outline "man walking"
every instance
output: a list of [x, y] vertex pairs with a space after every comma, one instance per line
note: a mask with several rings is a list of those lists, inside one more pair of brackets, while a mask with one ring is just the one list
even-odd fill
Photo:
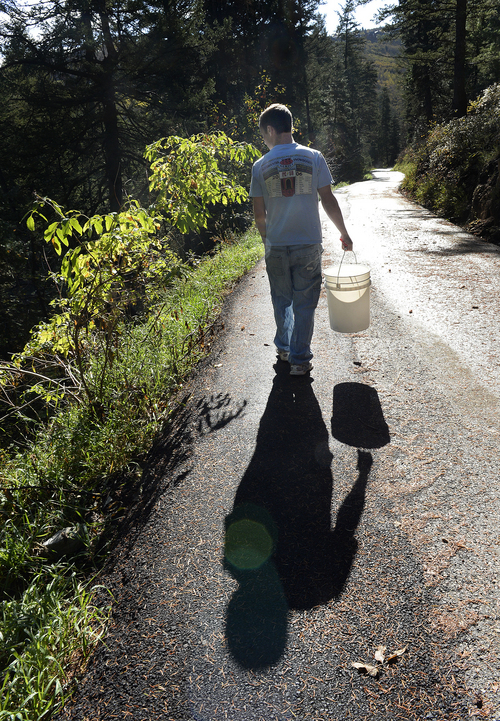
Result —
[[318, 194], [328, 216], [340, 232], [342, 247], [346, 250], [352, 250], [353, 245], [345, 226], [339, 205], [331, 190], [332, 178], [325, 160], [320, 152], [295, 143], [292, 136], [292, 114], [285, 105], [273, 104], [263, 111], [259, 119], [259, 129], [269, 152], [254, 163], [250, 190], [256, 225], [265, 245], [265, 258], [277, 330], [275, 340], [279, 358], [290, 363], [290, 375], [304, 375], [312, 369], [310, 345], [314, 326], [314, 314], [318, 303], [322, 280], [321, 271], [322, 238], [318, 202]]

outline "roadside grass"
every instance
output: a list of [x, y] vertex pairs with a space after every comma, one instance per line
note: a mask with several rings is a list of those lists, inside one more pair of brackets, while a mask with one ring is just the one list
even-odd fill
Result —
[[[348, 187], [353, 183], [346, 181], [342, 181], [338, 183], [333, 185], [332, 186], [332, 191], [339, 190], [346, 187]], [[374, 177], [372, 171], [367, 171], [363, 176], [363, 181], [369, 180], [373, 180]]]
[[[96, 604], [96, 577], [101, 563], [107, 517], [119, 510], [109, 502], [108, 479], [135, 472], [159, 430], [174, 409], [173, 397], [202, 357], [209, 353], [215, 325], [223, 302], [235, 282], [252, 267], [264, 251], [258, 234], [253, 230], [233, 242], [222, 244], [211, 256], [192, 261], [184, 277], [174, 280], [159, 303], [145, 316], [124, 321], [120, 349], [107, 373], [102, 395], [103, 411], [99, 414], [85, 402], [61, 407], [25, 446], [0, 451], [0, 690], [0, 719], [7, 721], [36, 721], [49, 718], [71, 695], [75, 675], [81, 673], [90, 654], [105, 630], [110, 609]], [[49, 555], [43, 545], [54, 533], [68, 527], [81, 529], [82, 544], [78, 551], [64, 556]], [[98, 349], [88, 346], [90, 373], [99, 374], [104, 360]]]
[[0, 719], [47, 719], [69, 696], [68, 678], [74, 670], [81, 668], [105, 630], [106, 613], [92, 605], [94, 589], [88, 589], [67, 566], [54, 564], [34, 574], [31, 581], [19, 599], [2, 601], [0, 621], [2, 626], [0, 657], [4, 671], [0, 701]]

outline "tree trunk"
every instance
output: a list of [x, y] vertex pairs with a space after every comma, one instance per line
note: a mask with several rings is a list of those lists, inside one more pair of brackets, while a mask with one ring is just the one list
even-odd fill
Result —
[[103, 62], [102, 95], [104, 134], [103, 144], [105, 155], [105, 163], [109, 202], [111, 212], [118, 212], [121, 208], [123, 200], [123, 194], [120, 139], [114, 84], [114, 70], [117, 54], [110, 29], [108, 15], [104, 12], [100, 13], [101, 26], [103, 33], [105, 50]]
[[119, 139], [118, 116], [114, 94], [114, 89], [112, 83], [112, 78], [107, 78], [107, 83], [102, 97], [103, 109], [104, 137], [103, 141], [105, 156], [105, 163], [109, 202], [111, 212], [118, 212], [121, 208], [123, 200], [122, 172], [121, 161], [121, 149]]
[[454, 70], [454, 90], [452, 107], [456, 117], [462, 117], [466, 115], [468, 103], [465, 86], [466, 35], [467, 0], [456, 0], [456, 11], [455, 16], [456, 20], [455, 41]]

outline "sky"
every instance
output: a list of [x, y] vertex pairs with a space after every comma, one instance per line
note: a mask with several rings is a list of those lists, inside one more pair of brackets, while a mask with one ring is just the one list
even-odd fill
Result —
[[[377, 23], [373, 21], [373, 17], [378, 10], [390, 4], [395, 4], [394, 1], [386, 0], [372, 0], [365, 5], [358, 7], [355, 13], [355, 17], [356, 21], [362, 28], [366, 29], [376, 27]], [[334, 34], [338, 23], [338, 18], [337, 11], [343, 3], [338, 0], [327, 0], [319, 6], [319, 12], [326, 16], [326, 29], [329, 34]]]
[[[377, 24], [373, 21], [373, 17], [378, 10], [390, 4], [394, 4], [397, 0], [371, 0], [365, 5], [358, 7], [355, 13], [355, 19], [362, 28], [366, 29], [376, 27]], [[326, 29], [329, 34], [334, 34], [338, 24], [338, 17], [337, 12], [343, 3], [342, 0], [322, 0], [322, 3], [319, 7], [319, 12], [326, 16]], [[30, 4], [31, 0], [25, 0], [25, 4]]]

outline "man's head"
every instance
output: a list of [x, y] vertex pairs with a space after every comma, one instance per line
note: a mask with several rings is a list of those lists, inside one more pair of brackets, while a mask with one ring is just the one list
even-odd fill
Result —
[[285, 142], [292, 142], [291, 133], [292, 133], [293, 119], [291, 112], [286, 106], [279, 104], [272, 104], [261, 113], [259, 120], [259, 128], [265, 143], [270, 148], [277, 144]]
[[269, 126], [273, 127], [278, 134], [287, 133], [291, 133], [293, 121], [292, 114], [288, 108], [284, 105], [275, 103], [271, 105], [262, 112], [259, 119], [259, 128], [264, 130]]

